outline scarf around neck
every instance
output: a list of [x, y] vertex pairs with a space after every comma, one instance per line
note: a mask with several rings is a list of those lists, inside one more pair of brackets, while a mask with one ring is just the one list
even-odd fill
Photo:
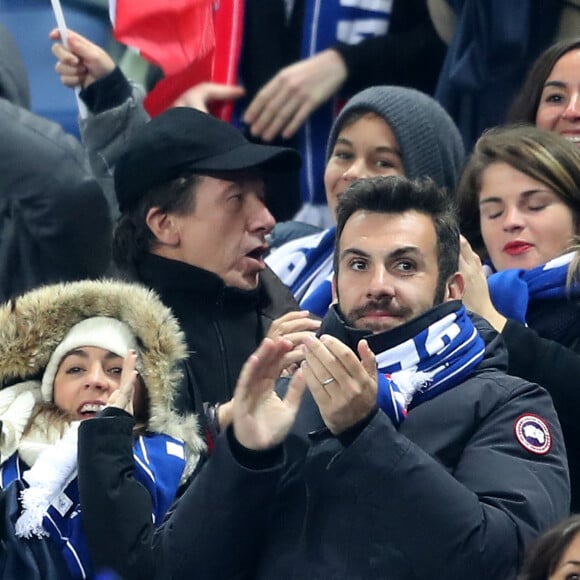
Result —
[[576, 253], [573, 252], [569, 252], [542, 265], [528, 270], [520, 269], [512, 269], [495, 272], [488, 277], [488, 285], [492, 301], [497, 310], [506, 317], [519, 322], [525, 324], [528, 307], [531, 301], [546, 300], [555, 300], [580, 296], [580, 285], [575, 284], [568, 288], [566, 282], [569, 266]]
[[43, 450], [38, 455], [32, 467], [24, 473], [23, 478], [28, 485], [21, 493], [22, 512], [15, 524], [15, 530], [18, 537], [29, 538], [35, 536], [40, 537], [49, 536], [48, 532], [43, 527], [43, 519], [50, 506], [68, 485], [76, 475], [78, 430], [81, 421], [73, 421], [67, 429], [61, 439], [52, 444], [46, 444]]
[[[376, 358], [378, 375], [377, 404], [390, 418], [397, 428], [405, 418], [408, 410], [445, 392], [460, 384], [469, 376], [484, 357], [485, 344], [460, 301], [450, 301], [437, 306], [414, 319], [392, 330], [374, 334], [342, 325], [349, 337], [349, 346], [355, 350], [360, 339], [365, 338]], [[343, 320], [338, 308], [333, 306], [328, 314]], [[320, 331], [325, 332], [325, 326]]]
[[326, 315], [332, 300], [333, 259], [336, 227], [332, 227], [328, 230], [289, 242], [279, 247], [267, 257], [266, 262], [289, 288], [301, 307], [322, 318]]

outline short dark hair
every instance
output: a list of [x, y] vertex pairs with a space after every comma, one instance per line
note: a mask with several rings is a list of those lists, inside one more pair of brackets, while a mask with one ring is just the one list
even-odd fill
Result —
[[533, 63], [520, 90], [515, 97], [508, 112], [507, 123], [525, 122], [535, 124], [536, 116], [545, 82], [557, 62], [567, 53], [580, 48], [580, 38], [564, 39], [552, 45], [542, 52]]
[[551, 574], [553, 574], [558, 563], [561, 559], [565, 551], [578, 533], [580, 533], [580, 515], [574, 515], [564, 520], [541, 536], [530, 548], [527, 554], [519, 576], [517, 580], [547, 580]]
[[430, 178], [424, 178], [412, 180], [401, 176], [381, 176], [356, 180], [341, 197], [337, 206], [337, 220], [334, 265], [335, 275], [338, 275], [339, 266], [340, 240], [346, 222], [356, 211], [367, 211], [377, 213], [398, 214], [414, 210], [430, 217], [434, 225], [437, 241], [438, 263], [438, 280], [436, 302], [440, 302], [443, 298], [446, 283], [450, 277], [459, 270], [459, 229], [454, 205], [445, 189], [441, 188]]
[[158, 241], [146, 223], [147, 214], [151, 208], [158, 207], [161, 211], [181, 215], [185, 215], [195, 211], [195, 195], [201, 176], [196, 174], [179, 177], [167, 183], [152, 189], [145, 193], [134, 207], [122, 214], [117, 223], [114, 234], [112, 255], [115, 265], [122, 270], [132, 272], [143, 257], [153, 249]]

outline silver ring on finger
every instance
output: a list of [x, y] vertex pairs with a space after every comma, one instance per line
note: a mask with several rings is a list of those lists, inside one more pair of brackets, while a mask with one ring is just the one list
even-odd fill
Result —
[[321, 380], [321, 385], [324, 386], [328, 385], [329, 384], [335, 380], [334, 377], [330, 377], [326, 379], [322, 381]]

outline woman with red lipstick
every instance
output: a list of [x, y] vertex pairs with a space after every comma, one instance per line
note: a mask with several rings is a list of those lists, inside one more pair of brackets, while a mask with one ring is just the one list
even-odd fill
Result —
[[503, 337], [509, 349], [509, 373], [540, 384], [550, 392], [559, 415], [566, 441], [572, 485], [572, 510], [580, 510], [580, 390], [577, 383], [580, 372], [580, 294], [578, 259], [578, 231], [580, 220], [580, 150], [557, 134], [531, 126], [516, 126], [490, 130], [479, 139], [459, 181], [457, 196], [462, 232], [466, 239], [462, 241], [460, 267], [466, 279], [464, 302], [468, 308], [486, 318]]
[[[89, 281], [38, 288], [0, 307], [0, 466], [0, 537], [4, 543], [0, 555], [0, 578], [59, 579], [93, 577], [101, 567], [93, 536], [105, 534], [123, 534], [123, 523], [85, 509], [83, 498], [92, 491], [78, 458], [88, 455], [110, 486], [111, 503], [129, 479], [139, 481], [152, 509], [152, 521], [159, 526], [181, 483], [191, 474], [204, 447], [195, 416], [180, 417], [174, 409], [174, 396], [179, 382], [181, 361], [187, 356], [182, 334], [170, 311], [151, 292], [139, 286], [109, 281]], [[123, 462], [95, 451], [105, 438], [124, 456]], [[143, 502], [143, 498], [135, 497], [136, 510]], [[92, 423], [90, 431], [83, 428], [86, 423]]]

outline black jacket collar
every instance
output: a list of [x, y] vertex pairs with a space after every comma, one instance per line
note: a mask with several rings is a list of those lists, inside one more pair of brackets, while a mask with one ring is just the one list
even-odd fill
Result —
[[[366, 338], [372, 351], [379, 352], [387, 350], [415, 336], [426, 327], [457, 309], [462, 305], [461, 301], [456, 300], [446, 302], [431, 309], [419, 316], [400, 326], [390, 330], [375, 334], [367, 330], [360, 330], [348, 325], [338, 305], [332, 305], [324, 319], [317, 335], [329, 334], [339, 339], [357, 354], [357, 344], [361, 339]], [[469, 312], [471, 320], [486, 344], [486, 350], [484, 359], [478, 367], [478, 371], [490, 367], [507, 372], [508, 365], [507, 350], [501, 334], [497, 333], [485, 319], [473, 313]]]
[[257, 307], [266, 319], [273, 320], [290, 311], [299, 310], [299, 306], [291, 292], [272, 271], [268, 268], [261, 272], [259, 285], [257, 289], [248, 291], [232, 287], [227, 287], [219, 276], [206, 270], [180, 261], [167, 259], [153, 254], [148, 254], [142, 259], [137, 268], [137, 277], [139, 281], [156, 290], [163, 296], [173, 292], [187, 293], [191, 298], [209, 305], [222, 304], [232, 304], [238, 307]]
[[332, 305], [319, 330], [319, 334], [330, 334], [338, 338], [356, 351], [356, 345], [363, 338], [367, 339], [372, 350], [376, 351], [375, 346], [379, 346], [381, 350], [387, 350], [415, 336], [421, 331], [433, 323], [452, 312], [457, 311], [461, 306], [461, 301], [449, 301], [432, 308], [419, 316], [393, 329], [375, 334], [368, 330], [360, 330], [348, 325], [338, 305]]

